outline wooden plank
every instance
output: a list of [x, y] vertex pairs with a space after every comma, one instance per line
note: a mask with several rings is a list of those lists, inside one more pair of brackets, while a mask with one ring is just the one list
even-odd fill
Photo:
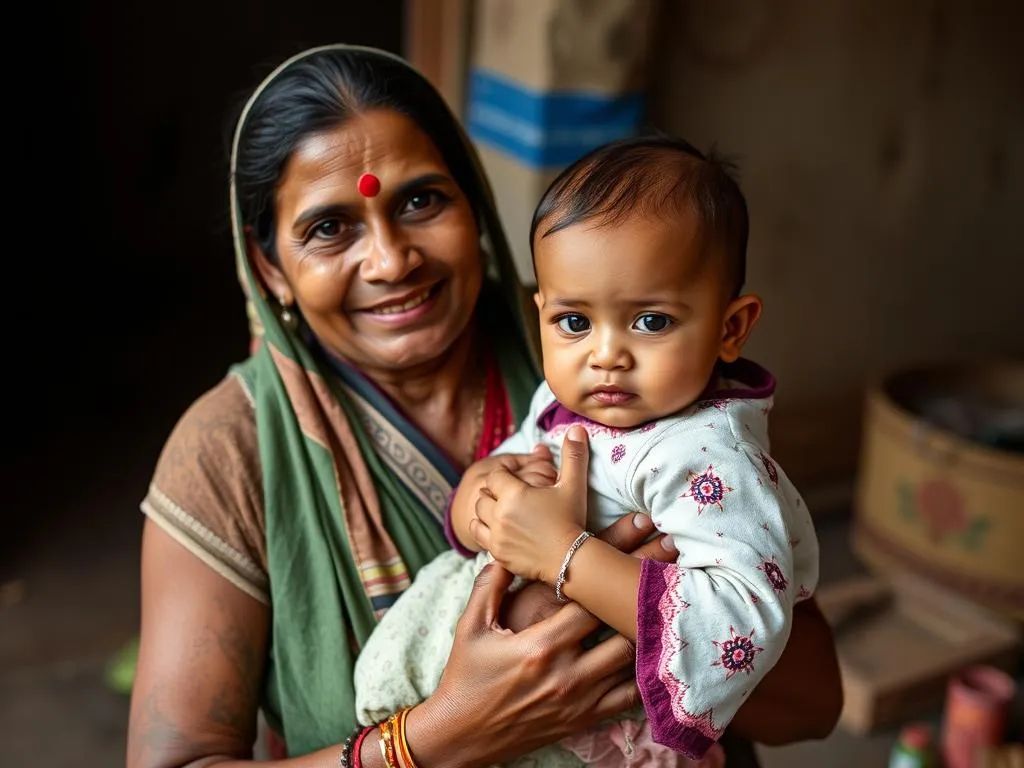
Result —
[[[1014, 623], [910, 574], [900, 573], [887, 582], [869, 576], [821, 588], [816, 595], [823, 611], [834, 625], [846, 700], [840, 723], [853, 732], [862, 734], [918, 716], [942, 705], [949, 675], [968, 665], [984, 663], [1010, 670], [1021, 649], [1020, 627]], [[861, 606], [872, 606], [876, 609], [864, 614]]]
[[469, 37], [471, 25], [471, 3], [467, 0], [405, 0], [405, 58], [420, 70], [440, 92], [456, 116], [461, 118], [464, 109]]

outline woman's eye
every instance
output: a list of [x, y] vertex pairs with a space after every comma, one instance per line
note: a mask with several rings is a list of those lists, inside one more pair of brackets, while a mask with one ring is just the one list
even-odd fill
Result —
[[590, 322], [585, 316], [578, 314], [568, 314], [560, 317], [557, 321], [559, 329], [568, 334], [577, 334], [582, 333], [590, 328]]
[[644, 333], [658, 333], [663, 331], [670, 325], [671, 321], [667, 316], [653, 313], [647, 313], [639, 317], [635, 322], [633, 327], [638, 330]]
[[434, 191], [426, 191], [415, 194], [408, 198], [406, 203], [404, 212], [412, 212], [412, 213], [425, 211], [438, 204], [441, 200], [440, 195]]
[[336, 238], [341, 232], [341, 224], [337, 219], [327, 220], [316, 224], [312, 232], [312, 236], [326, 239]]

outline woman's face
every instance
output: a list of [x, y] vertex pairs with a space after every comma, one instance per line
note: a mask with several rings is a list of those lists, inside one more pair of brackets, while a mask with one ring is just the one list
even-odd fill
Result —
[[[337, 128], [309, 137], [298, 145], [284, 170], [276, 196], [278, 266], [255, 254], [261, 273], [274, 295], [289, 305], [293, 299], [312, 331], [327, 349], [367, 371], [397, 371], [430, 363], [443, 355], [468, 327], [482, 283], [483, 270], [478, 231], [471, 208], [432, 141], [409, 118], [388, 110], [374, 110], [356, 116]], [[362, 174], [373, 174], [380, 181], [380, 192], [367, 198], [357, 188]]]

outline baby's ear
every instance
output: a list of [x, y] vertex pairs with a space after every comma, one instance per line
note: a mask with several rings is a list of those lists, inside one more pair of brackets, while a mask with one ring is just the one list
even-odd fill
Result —
[[544, 301], [542, 294], [538, 291], [533, 294], [533, 299], [538, 310], [538, 312], [542, 310]]
[[726, 309], [723, 325], [721, 347], [719, 355], [720, 359], [727, 363], [735, 362], [741, 355], [742, 350], [761, 315], [762, 309], [762, 301], [758, 296], [750, 294], [738, 297], [732, 301]]

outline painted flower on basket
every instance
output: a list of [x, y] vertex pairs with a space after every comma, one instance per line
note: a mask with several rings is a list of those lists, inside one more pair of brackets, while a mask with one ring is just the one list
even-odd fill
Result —
[[753, 671], [753, 665], [756, 655], [764, 649], [754, 644], [754, 629], [747, 635], [738, 635], [733, 627], [730, 627], [731, 638], [721, 641], [712, 641], [721, 651], [720, 656], [711, 666], [722, 667], [726, 670], [726, 681], [734, 675], [741, 672], [749, 674]]
[[916, 503], [932, 541], [937, 543], [949, 535], [959, 535], [967, 529], [969, 522], [968, 515], [962, 498], [957, 488], [942, 478], [937, 477], [926, 480], [919, 485], [916, 492]]
[[957, 544], [965, 550], [978, 552], [983, 551], [985, 542], [989, 537], [990, 517], [971, 511], [968, 507], [969, 500], [952, 483], [941, 477], [933, 477], [924, 480], [916, 486], [906, 479], [898, 480], [896, 486], [898, 515], [909, 524], [923, 527], [930, 542], [937, 546], [950, 542]]

